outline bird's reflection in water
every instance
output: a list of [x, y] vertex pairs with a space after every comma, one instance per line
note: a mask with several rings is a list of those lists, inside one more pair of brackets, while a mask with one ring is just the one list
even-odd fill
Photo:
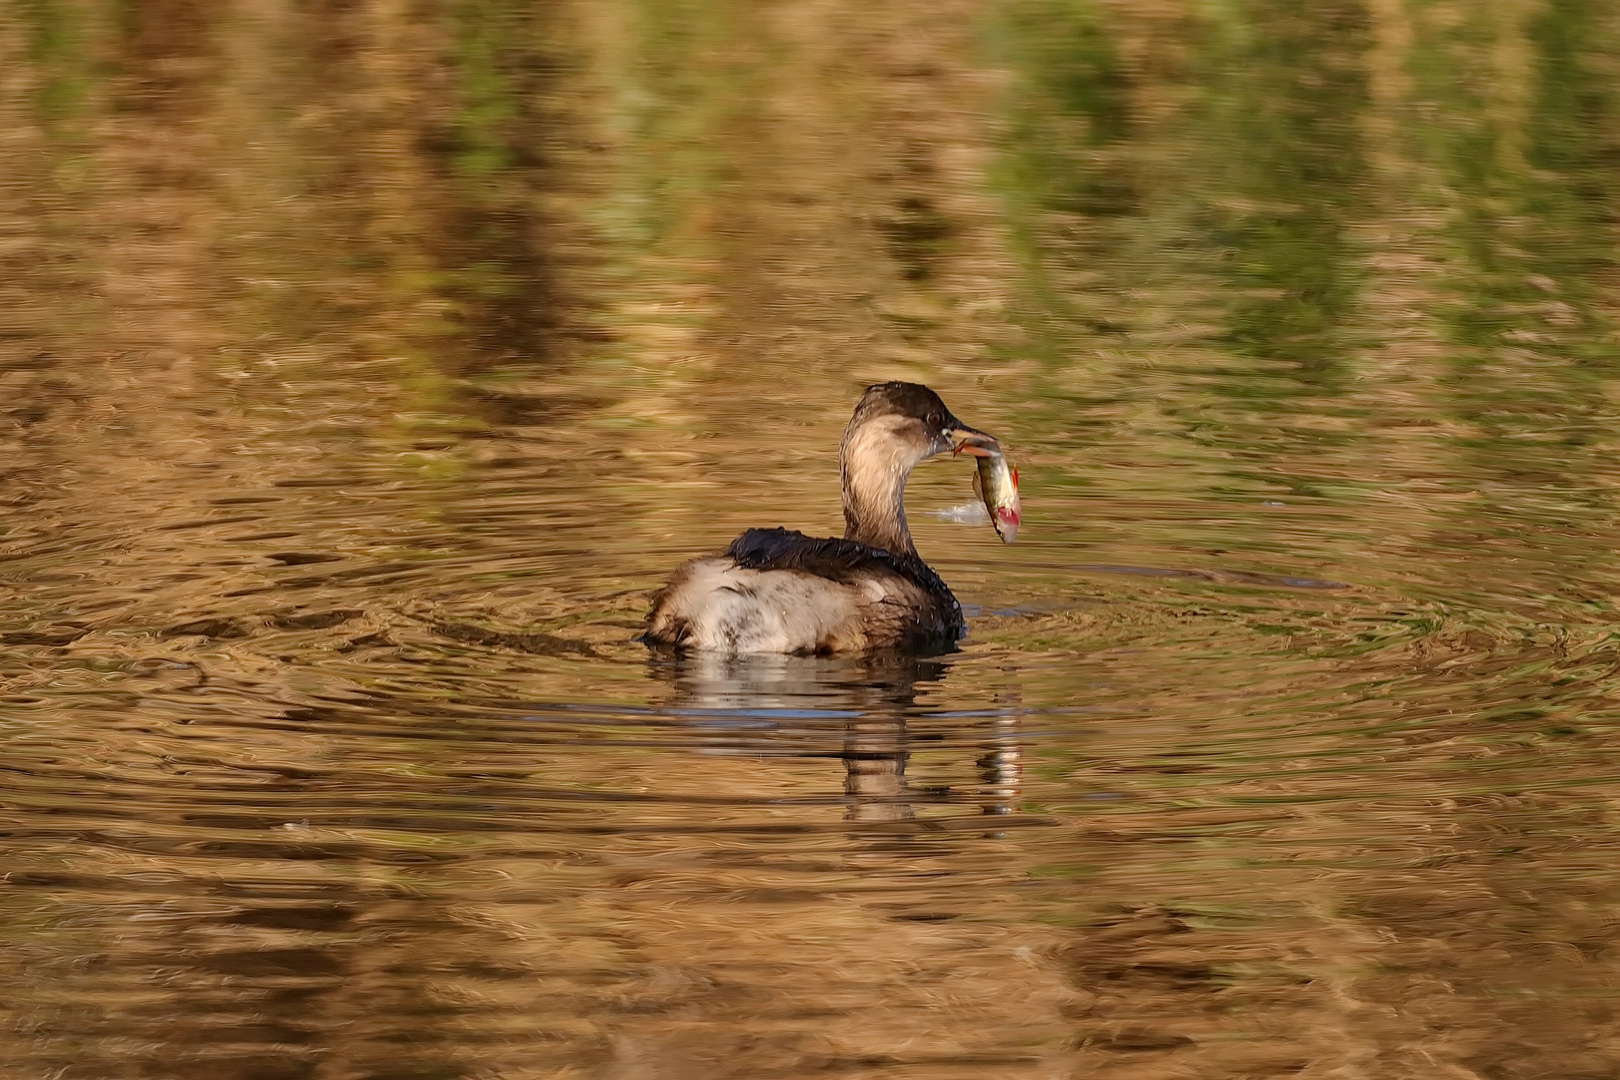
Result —
[[987, 814], [1011, 814], [1020, 791], [1022, 778], [1019, 719], [1023, 713], [1022, 700], [1016, 668], [1003, 668], [1006, 678], [996, 694], [996, 709], [989, 721], [991, 737], [982, 744], [982, 751], [976, 762], [981, 789], [983, 812]]
[[[654, 661], [654, 677], [672, 687], [668, 707], [710, 735], [701, 742], [705, 752], [842, 759], [847, 821], [879, 823], [915, 820], [917, 802], [977, 803], [984, 814], [1011, 814], [1019, 791], [1018, 698], [1014, 671], [994, 710], [944, 714], [918, 707], [919, 693], [947, 677], [953, 657], [876, 654], [852, 657], [692, 653]], [[935, 788], [917, 791], [908, 787], [907, 766], [918, 739], [962, 746], [973, 756], [979, 783], [973, 792]]]

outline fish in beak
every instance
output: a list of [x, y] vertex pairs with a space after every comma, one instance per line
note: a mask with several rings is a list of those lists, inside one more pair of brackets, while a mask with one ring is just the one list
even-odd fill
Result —
[[1005, 544], [1013, 542], [1021, 522], [1021, 502], [1018, 490], [1018, 471], [999, 450], [978, 457], [976, 472], [973, 479], [974, 490], [986, 507], [998, 535]]
[[973, 481], [974, 490], [984, 504], [998, 535], [1005, 544], [1013, 542], [1021, 522], [1021, 502], [1018, 490], [1018, 473], [1003, 452], [999, 441], [988, 434], [955, 422], [953, 417], [953, 423], [946, 433], [953, 445], [953, 455], [967, 454], [977, 459], [977, 469]]

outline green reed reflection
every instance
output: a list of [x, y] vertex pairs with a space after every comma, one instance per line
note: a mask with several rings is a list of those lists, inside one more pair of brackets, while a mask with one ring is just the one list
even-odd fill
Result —
[[560, 325], [543, 209], [551, 147], [558, 139], [549, 84], [550, 72], [568, 61], [548, 38], [552, 25], [535, 5], [504, 0], [462, 0], [451, 9], [455, 59], [452, 69], [453, 118], [443, 129], [424, 132], [428, 168], [445, 173], [445, 188], [432, 245], [438, 262], [447, 317], [473, 369], [502, 362], [551, 360], [550, 335]]
[[[1620, 725], [1615, 226], [1620, 18], [1594, 0], [1211, 0], [891, 0], [455, 0], [440, 4], [296, 0], [20, 0], [0, 7], [0, 580], [0, 973], [9, 1064], [34, 1077], [812, 1076], [839, 1072], [936, 1077], [1616, 1076], [1615, 742]], [[1028, 523], [1014, 546], [960, 520], [972, 499], [961, 460], [918, 468], [907, 498], [919, 546], [971, 612], [962, 651], [922, 662], [651, 657], [635, 639], [650, 594], [680, 562], [756, 525], [838, 530], [837, 440], [863, 383], [897, 377], [931, 382], [964, 418], [1006, 437], [1023, 471]]]
[[[1367, 34], [1365, 18], [1354, 5], [1318, 4], [1190, 12], [1167, 31], [1174, 39], [1130, 42], [1136, 50], [1157, 49], [1152, 73], [1127, 75], [1119, 41], [1135, 29], [1114, 9], [1081, 1], [1016, 5], [1001, 31], [1021, 79], [1008, 144], [1015, 204], [1027, 208], [1035, 260], [1089, 270], [1084, 291], [1132, 287], [1162, 289], [1175, 279], [1218, 325], [1200, 344], [1222, 350], [1214, 387], [1257, 408], [1291, 388], [1329, 390], [1343, 382], [1355, 342], [1345, 324], [1356, 308], [1361, 253], [1349, 233], [1366, 204], [1360, 130], [1367, 95], [1362, 60]], [[1086, 304], [1084, 296], [1066, 292], [1042, 302]], [[1092, 319], [1093, 330], [1119, 330], [1110, 320]], [[1235, 356], [1264, 362], [1233, 368]]]
[[93, 85], [94, 73], [87, 46], [90, 27], [83, 5], [69, 0], [18, 0], [15, 11], [26, 36], [26, 58], [34, 76], [33, 98], [38, 115], [48, 130], [58, 131], [79, 113]]
[[1595, 306], [1603, 270], [1613, 262], [1601, 234], [1615, 193], [1608, 166], [1614, 155], [1615, 100], [1607, 75], [1593, 68], [1595, 59], [1613, 50], [1613, 29], [1587, 5], [1560, 2], [1524, 22], [1481, 20], [1448, 26], [1434, 16], [1423, 21], [1413, 60], [1425, 96], [1442, 107], [1441, 120], [1425, 128], [1454, 207], [1451, 230], [1458, 256], [1457, 287], [1464, 299], [1445, 315], [1470, 367], [1477, 370], [1486, 360], [1513, 365], [1513, 353], [1559, 359], [1539, 373], [1572, 390], [1592, 363], [1604, 368], [1609, 351], [1593, 340], [1605, 326]]
[[1363, 63], [1368, 27], [1359, 4], [1330, 1], [1316, 3], [1256, 3], [1204, 24], [1205, 38], [1195, 69], [1208, 88], [1196, 98], [1208, 104], [1191, 121], [1200, 132], [1196, 150], [1220, 188], [1203, 192], [1204, 209], [1193, 221], [1194, 235], [1217, 248], [1227, 283], [1222, 290], [1233, 297], [1220, 345], [1277, 367], [1234, 372], [1218, 384], [1224, 392], [1262, 404], [1296, 380], [1300, 389], [1329, 393], [1341, 387], [1352, 366], [1345, 324], [1357, 304], [1362, 254], [1348, 233], [1364, 206], [1365, 167], [1360, 132], [1368, 99]]

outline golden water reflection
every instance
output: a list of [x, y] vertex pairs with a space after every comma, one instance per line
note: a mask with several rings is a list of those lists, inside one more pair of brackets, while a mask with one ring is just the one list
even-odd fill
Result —
[[[31, 1], [0, 10], [0, 496], [0, 824], [1, 1046], [8, 1080], [849, 1077], [1607, 1077], [1617, 1072], [1615, 531], [1614, 174], [1620, 22], [1599, 4], [1123, 4], [1094, 0], [890, 4], [466, 0], [457, 4]], [[633, 640], [649, 593], [677, 563], [757, 524], [835, 530], [837, 436], [863, 383], [890, 376], [926, 379], [969, 421], [1007, 436], [1023, 473], [1028, 524], [1013, 547], [961, 521], [969, 470], [932, 462], [909, 489], [919, 547], [964, 600], [972, 631], [961, 652], [929, 659], [652, 658]]]

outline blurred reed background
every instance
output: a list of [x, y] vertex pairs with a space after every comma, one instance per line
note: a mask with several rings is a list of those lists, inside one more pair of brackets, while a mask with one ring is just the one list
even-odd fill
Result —
[[[0, 816], [0, 1017], [7, 1080], [385, 1080], [704, 1077], [1598, 1080], [1618, 1073], [1616, 847], [1616, 211], [1620, 206], [1620, 10], [1594, 0], [889, 0], [12, 0], [0, 6]], [[838, 530], [837, 437], [863, 384], [888, 377], [928, 381], [965, 420], [1006, 437], [1022, 470], [1027, 521], [1015, 547], [955, 522], [970, 470], [929, 465], [910, 484], [918, 544], [968, 606], [973, 635], [956, 655], [901, 662], [654, 663], [633, 639], [648, 595], [676, 564], [755, 524]]]

